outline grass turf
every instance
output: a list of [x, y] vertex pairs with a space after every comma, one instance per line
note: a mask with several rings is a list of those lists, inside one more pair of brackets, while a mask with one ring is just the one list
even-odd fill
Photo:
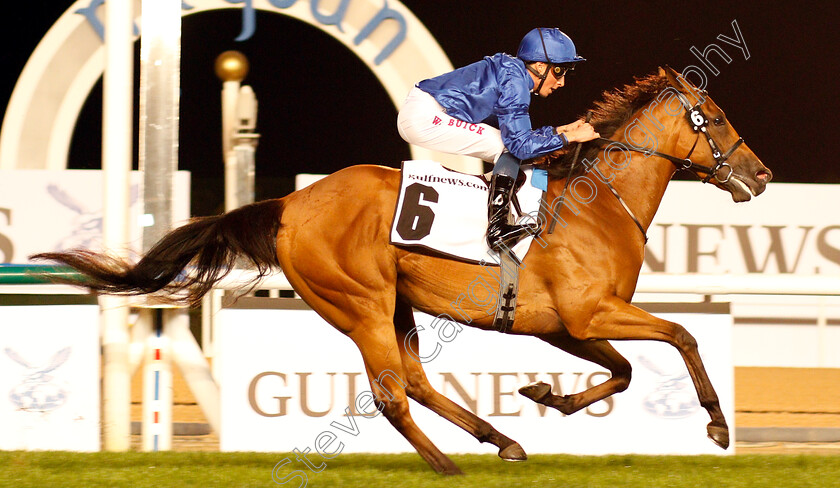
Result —
[[[506, 463], [491, 455], [455, 455], [451, 457], [467, 475], [446, 477], [434, 474], [417, 454], [392, 455], [344, 454], [328, 461], [317, 474], [296, 461], [293, 454], [181, 452], [143, 453], [102, 453], [24, 452], [0, 452], [0, 487], [266, 487], [279, 486], [393, 488], [413, 487], [482, 488], [534, 486], [545, 487], [617, 488], [692, 487], [786, 487], [840, 487], [840, 456], [792, 455], [686, 456], [603, 456], [534, 455], [525, 463]], [[277, 469], [277, 480], [300, 470], [306, 473], [306, 482], [302, 476], [288, 476], [284, 485], [272, 481], [272, 469], [285, 458], [293, 461]]]

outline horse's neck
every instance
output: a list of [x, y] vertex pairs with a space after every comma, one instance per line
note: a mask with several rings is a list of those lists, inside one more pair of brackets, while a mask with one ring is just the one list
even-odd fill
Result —
[[[633, 214], [639, 221], [646, 231], [649, 227], [658, 209], [668, 184], [675, 172], [675, 167], [670, 161], [654, 156], [648, 156], [639, 152], [612, 150], [609, 155], [602, 151], [599, 157], [601, 161], [597, 164], [604, 178], [609, 179], [611, 184]], [[647, 148], [669, 155], [680, 155], [679, 140], [675, 125], [669, 120], [662, 120], [666, 124], [665, 131], [657, 132], [655, 147], [651, 145]], [[625, 130], [623, 126], [616, 134], [624, 134]], [[626, 164], [626, 154], [630, 154], [630, 163]], [[625, 140], [620, 140], [624, 145], [629, 143]], [[606, 160], [612, 155], [612, 163]]]
[[[669, 182], [674, 173], [674, 167], [670, 162], [657, 158], [634, 152], [631, 157], [631, 163], [624, 169], [612, 171], [613, 179], [611, 183], [615, 190], [646, 231], [649, 227], [657, 211]], [[609, 166], [603, 162], [605, 175], [609, 178], [606, 170]]]

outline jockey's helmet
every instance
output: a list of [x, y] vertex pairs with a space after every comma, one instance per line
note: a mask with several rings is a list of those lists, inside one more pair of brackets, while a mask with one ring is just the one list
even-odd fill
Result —
[[533, 62], [537, 61], [555, 64], [580, 62], [586, 60], [582, 57], [577, 55], [574, 43], [568, 36], [557, 28], [535, 28], [526, 34], [520, 44], [516, 56], [524, 61]]

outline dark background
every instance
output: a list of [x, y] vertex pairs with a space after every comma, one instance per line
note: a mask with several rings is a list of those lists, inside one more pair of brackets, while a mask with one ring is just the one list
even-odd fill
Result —
[[[625, 84], [666, 64], [680, 71], [690, 64], [700, 65], [689, 49], [693, 45], [702, 51], [710, 42], [720, 45], [733, 60], [728, 65], [713, 54], [712, 58], [721, 75], [709, 77], [709, 92], [750, 147], [775, 174], [775, 181], [840, 183], [840, 168], [835, 157], [838, 63], [837, 9], [834, 2], [796, 3], [792, 2], [654, 1], [639, 2], [475, 1], [441, 2], [406, 0], [402, 2], [424, 23], [457, 68], [497, 52], [515, 53], [520, 38], [535, 26], [557, 26], [573, 38], [580, 54], [588, 59], [555, 95], [532, 103], [533, 125], [568, 123], [586, 111], [602, 91]], [[248, 56], [252, 69], [244, 83], [252, 85], [259, 99], [258, 131], [262, 136], [257, 154], [257, 199], [281, 196], [292, 190], [295, 173], [328, 173], [352, 164], [373, 163], [394, 166], [411, 155], [395, 128], [396, 111], [376, 78], [354, 54], [328, 35], [300, 21], [278, 14], [258, 12], [256, 35], [244, 42], [234, 41], [241, 31], [241, 11], [234, 9], [185, 16], [183, 21], [180, 168], [193, 172], [193, 214], [216, 214], [223, 209], [223, 172], [220, 135], [220, 83], [213, 70], [214, 59], [224, 50], [237, 49]], [[5, 108], [20, 71], [43, 35], [73, 2], [58, 0], [28, 0], [24, 6], [4, 7], [1, 102]], [[76, 126], [69, 159], [70, 168], [100, 168], [101, 87], [99, 83], [90, 95]], [[739, 49], [716, 39], [719, 33], [734, 38], [732, 21], [736, 19], [751, 56], [746, 60]]]

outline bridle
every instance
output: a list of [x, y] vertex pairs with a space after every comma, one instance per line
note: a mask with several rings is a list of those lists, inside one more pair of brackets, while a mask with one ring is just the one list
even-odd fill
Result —
[[[603, 142], [629, 151], [642, 153], [647, 155], [660, 157], [670, 161], [679, 169], [692, 171], [703, 183], [707, 183], [713, 179], [722, 184], [727, 183], [733, 175], [734, 171], [727, 161], [731, 156], [745, 141], [741, 136], [726, 152], [722, 153], [717, 143], [708, 130], [709, 121], [702, 109], [702, 105], [705, 101], [706, 91], [699, 92], [703, 97], [703, 102], [699, 101], [692, 106], [686, 96], [680, 92], [676, 92], [677, 97], [685, 110], [685, 116], [689, 124], [697, 134], [696, 138], [689, 152], [683, 159], [656, 151], [643, 149], [634, 146], [604, 138], [598, 138], [593, 142]], [[714, 166], [703, 165], [693, 162], [690, 158], [697, 146], [701, 133], [703, 134], [710, 148], [715, 162]], [[723, 179], [716, 174], [725, 166], [729, 171]], [[701, 177], [701, 173], [705, 173], [706, 177]]]
[[[727, 183], [733, 175], [734, 171], [727, 161], [736, 150], [745, 142], [741, 136], [726, 152], [721, 153], [719, 146], [708, 130], [709, 121], [702, 109], [707, 93], [704, 89], [699, 93], [702, 97], [693, 107], [687, 98], [682, 92], [676, 91], [677, 97], [685, 110], [685, 117], [697, 136], [689, 152], [685, 157], [681, 158], [656, 151], [643, 149], [617, 141], [601, 137], [593, 140], [594, 143], [605, 143], [609, 146], [618, 147], [625, 150], [663, 158], [674, 164], [678, 170], [688, 170], [694, 173], [704, 184], [714, 179], [721, 184]], [[697, 146], [701, 133], [705, 136], [715, 162], [714, 166], [703, 165], [693, 162], [690, 158]], [[641, 232], [647, 244], [648, 238], [644, 227], [609, 181], [603, 181], [622, 205]], [[579, 154], [580, 144], [578, 145], [572, 163], [566, 185], [560, 199], [560, 206], [564, 200], [566, 191]], [[728, 168], [728, 172], [725, 178], [718, 178], [717, 173], [724, 167]], [[552, 221], [548, 229], [548, 233], [552, 233], [556, 222]], [[587, 123], [591, 114], [587, 114]], [[705, 173], [704, 178], [700, 173]]]

